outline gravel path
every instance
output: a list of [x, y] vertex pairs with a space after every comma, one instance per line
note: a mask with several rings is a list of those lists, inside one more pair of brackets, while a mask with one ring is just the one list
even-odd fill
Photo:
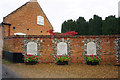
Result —
[[4, 66], [2, 66], [2, 78], [22, 78], [14, 72], [8, 69]]
[[68, 65], [57, 65], [53, 63], [47, 64], [42, 64], [44, 63], [40, 64], [41, 63], [34, 65], [26, 65], [23, 63], [19, 63], [15, 64], [4, 64], [5, 66], [13, 71], [16, 71], [19, 75], [24, 77], [25, 78], [118, 78], [118, 69], [119, 67], [117, 66], [107, 65], [99, 64], [101, 65], [92, 66], [85, 64], [72, 64], [72, 63]]

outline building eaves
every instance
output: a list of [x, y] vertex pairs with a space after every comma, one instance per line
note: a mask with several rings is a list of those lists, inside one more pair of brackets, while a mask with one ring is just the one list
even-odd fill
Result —
[[2, 22], [1, 25], [7, 25], [11, 26], [11, 24]]

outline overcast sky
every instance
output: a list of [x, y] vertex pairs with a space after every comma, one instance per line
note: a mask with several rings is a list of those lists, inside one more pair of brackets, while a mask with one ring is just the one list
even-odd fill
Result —
[[[78, 17], [82, 16], [83, 17], [88, 21], [89, 19], [93, 17], [94, 14], [96, 14], [103, 18], [103, 19], [108, 16], [111, 15], [116, 15], [117, 18], [118, 16], [118, 3], [120, 0], [37, 0], [43, 10], [48, 18], [53, 27], [56, 33], [57, 32], [61, 32], [61, 27], [62, 23], [66, 20], [71, 19], [75, 20], [79, 18]], [[30, 0], [1, 0], [0, 3], [0, 22], [4, 21], [3, 20], [3, 16], [4, 17], [21, 6]]]

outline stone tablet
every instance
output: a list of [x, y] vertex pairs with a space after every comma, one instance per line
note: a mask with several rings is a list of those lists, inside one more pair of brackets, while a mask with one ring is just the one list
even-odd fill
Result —
[[87, 55], [93, 55], [91, 54], [96, 55], [96, 44], [94, 42], [90, 42], [88, 43], [87, 44]]
[[57, 55], [62, 55], [66, 53], [67, 55], [67, 44], [65, 42], [61, 42], [57, 44]]
[[34, 54], [35, 55], [36, 54], [37, 56], [37, 43], [33, 42], [29, 42], [27, 45], [27, 55], [30, 54]]

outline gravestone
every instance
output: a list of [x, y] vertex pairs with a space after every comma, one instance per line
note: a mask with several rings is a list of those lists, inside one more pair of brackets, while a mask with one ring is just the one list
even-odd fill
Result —
[[87, 55], [93, 55], [91, 54], [96, 55], [96, 44], [94, 42], [90, 42], [88, 43], [87, 44]]
[[66, 53], [67, 55], [67, 44], [65, 42], [61, 42], [57, 44], [57, 55], [62, 55]]
[[27, 45], [27, 55], [30, 54], [34, 54], [35, 55], [36, 54], [37, 56], [37, 43], [33, 42], [29, 42]]

